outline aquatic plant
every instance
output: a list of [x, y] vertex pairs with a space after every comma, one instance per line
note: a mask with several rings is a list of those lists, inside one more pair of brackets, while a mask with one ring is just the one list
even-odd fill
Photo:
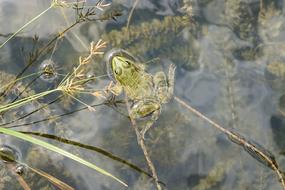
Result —
[[[67, 75], [58, 86], [57, 88], [40, 93], [20, 99], [12, 103], [7, 104], [1, 107], [1, 112], [3, 112], [26, 104], [44, 96], [46, 96], [57, 91], [60, 91], [65, 94], [69, 96], [83, 104], [88, 106], [89, 110], [94, 110], [94, 108], [86, 104], [74, 96], [79, 93], [87, 93], [91, 95], [98, 96], [102, 96], [98, 90], [94, 92], [84, 88], [84, 84], [91, 78], [84, 78], [86, 72], [85, 68], [86, 64], [89, 64], [91, 60], [94, 55], [100, 55], [104, 53], [100, 50], [105, 47], [106, 43], [99, 40], [96, 44], [92, 42], [90, 48], [90, 53], [88, 56], [79, 58], [79, 65], [75, 68], [74, 68], [73, 72]], [[100, 168], [78, 157], [50, 144], [32, 137], [23, 134], [10, 129], [0, 128], [0, 131], [5, 134], [7, 134], [44, 147], [48, 149], [66, 156], [85, 165], [94, 169], [103, 174], [111, 177], [118, 181], [124, 185], [127, 186], [126, 184], [111, 174]]]
[[[105, 46], [107, 44], [100, 39], [95, 45], [92, 41], [89, 54], [85, 57], [79, 57], [79, 62], [78, 66], [74, 67], [73, 71], [67, 74], [56, 88], [24, 97], [19, 99], [17, 98], [11, 102], [1, 106], [1, 113], [3, 113], [35, 101], [43, 97], [56, 92], [61, 92], [66, 95], [85, 105], [87, 105], [90, 110], [95, 110], [90, 106], [89, 106], [75, 96], [79, 94], [88, 94], [102, 98], [104, 90], [93, 91], [92, 89], [88, 89], [84, 86], [87, 82], [96, 78], [97, 77], [86, 77], [87, 75], [86, 65], [90, 63], [94, 56], [103, 54], [102, 50]], [[1, 97], [6, 96], [8, 91], [17, 83], [22, 80], [30, 77], [34, 75], [43, 76], [54, 74], [55, 71], [46, 66], [38, 73], [29, 75], [22, 77], [21, 76], [26, 70], [29, 67], [42, 55], [47, 51], [49, 51], [51, 45], [62, 35], [72, 27], [81, 22], [94, 20], [89, 17], [96, 15], [94, 7], [88, 8], [86, 12], [84, 12], [84, 6], [79, 8], [78, 3], [71, 3], [77, 6], [74, 7], [77, 11], [78, 18], [75, 23], [70, 26], [49, 42], [46, 46], [41, 49], [37, 49], [35, 53], [30, 55], [29, 64], [24, 68], [22, 72], [17, 75], [16, 79], [1, 87], [2, 92]], [[114, 177], [114, 179], [126, 186], [126, 184], [111, 174], [93, 164], [70, 153], [48, 143], [13, 130], [1, 127], [1, 133], [7, 134], [30, 142], [59, 153], [80, 162], [82, 164], [92, 168], [109, 177]], [[22, 30], [37, 19], [54, 6], [69, 6], [69, 4], [64, 1], [52, 1], [51, 6], [22, 27], [7, 39], [1, 46], [2, 47]], [[101, 10], [110, 4], [104, 4], [103, 1], [98, 1], [95, 7]], [[38, 170], [32, 169], [35, 172], [47, 176], [44, 172], [39, 172]], [[25, 116], [29, 116], [39, 110], [35, 110]], [[8, 122], [12, 124], [15, 120]], [[26, 88], [21, 92], [21, 93], [25, 92]], [[41, 106], [41, 110], [46, 106]], [[55, 182], [56, 178], [52, 181]], [[35, 80], [32, 80], [31, 84]]]
[[240, 39], [245, 40], [254, 44], [257, 40], [256, 31], [255, 18], [256, 18], [253, 14], [257, 12], [252, 11], [252, 8], [249, 3], [241, 0], [227, 0], [225, 4], [225, 11], [226, 19], [228, 19], [230, 24], [234, 31], [236, 31], [240, 38]]
[[[131, 25], [127, 27], [123, 27], [119, 30], [113, 30], [108, 33], [103, 34], [102, 39], [109, 42], [110, 47], [118, 47], [122, 48], [135, 55], [143, 55], [156, 51], [160, 57], [170, 57], [176, 61], [177, 63], [186, 68], [197, 68], [195, 64], [198, 56], [198, 51], [194, 43], [188, 42], [186, 44], [184, 39], [181, 39], [181, 32], [186, 29], [188, 29], [191, 36], [190, 37], [195, 42], [194, 38], [195, 34], [199, 33], [200, 29], [196, 23], [191, 16], [187, 15], [183, 15], [179, 16], [166, 16], [161, 20], [155, 19], [135, 25]], [[165, 47], [172, 47], [169, 49]], [[175, 44], [174, 46], [171, 44]], [[170, 55], [174, 55], [173, 57]]]
[[[81, 101], [74, 96], [74, 94], [81, 93], [86, 93], [94, 95], [99, 97], [101, 95], [100, 92], [93, 92], [87, 89], [84, 89], [84, 84], [90, 80], [94, 79], [92, 78], [85, 78], [86, 70], [86, 64], [90, 63], [91, 58], [95, 55], [100, 55], [104, 53], [100, 50], [105, 47], [106, 43], [100, 40], [96, 43], [98, 44], [91, 43], [90, 48], [90, 54], [86, 57], [84, 58], [80, 57], [79, 60], [79, 64], [78, 66], [74, 68], [73, 72], [67, 75], [66, 76], [58, 86], [57, 88], [50, 90], [45, 91], [25, 98], [20, 99], [14, 102], [1, 106], [0, 107], [0, 113], [17, 107], [22, 106], [32, 101], [36, 100], [40, 98], [48, 95], [52, 93], [60, 91], [60, 92], [73, 98], [85, 105], [87, 105]], [[90, 106], [90, 110], [94, 110], [91, 108]]]

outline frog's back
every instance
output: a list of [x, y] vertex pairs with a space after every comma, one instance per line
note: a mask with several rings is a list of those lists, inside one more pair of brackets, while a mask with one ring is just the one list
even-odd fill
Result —
[[134, 76], [128, 81], [128, 85], [125, 85], [124, 88], [126, 94], [129, 98], [133, 100], [137, 100], [142, 99], [146, 97], [152, 96], [153, 92], [153, 83], [152, 76], [143, 72], [144, 73], [140, 73], [140, 75]]

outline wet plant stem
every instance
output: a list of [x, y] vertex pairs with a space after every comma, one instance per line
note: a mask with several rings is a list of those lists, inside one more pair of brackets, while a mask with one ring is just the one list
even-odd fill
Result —
[[46, 179], [61, 190], [75, 190], [74, 188], [64, 182], [49, 174], [39, 169], [34, 168], [30, 166], [27, 166], [30, 170], [43, 177]]
[[[151, 170], [152, 176], [154, 179], [156, 187], [157, 190], [162, 190], [161, 185], [160, 187], [158, 176], [155, 168], [153, 163], [152, 162], [148, 152], [143, 138], [142, 137], [138, 128], [135, 120], [131, 117], [130, 116], [131, 125], [133, 128], [136, 134], [137, 139], [138, 143], [142, 150], [145, 158], [147, 162], [147, 164], [150, 170]], [[127, 107], [128, 112], [130, 115], [130, 106], [127, 98], [125, 95], [125, 100]]]
[[10, 163], [6, 164], [6, 165], [8, 169], [12, 174], [13, 175], [14, 175], [21, 186], [24, 190], [31, 190], [31, 189], [27, 183], [22, 176], [18, 175], [15, 171], [15, 169], [16, 169], [14, 164], [13, 163]]
[[221, 131], [228, 136], [230, 140], [243, 147], [246, 151], [250, 153], [253, 158], [260, 159], [267, 164], [267, 166], [271, 168], [276, 174], [284, 190], [285, 190], [285, 180], [283, 174], [283, 173], [279, 168], [274, 158], [272, 155], [268, 155], [265, 151], [263, 151], [260, 149], [255, 145], [249, 141], [247, 140], [237, 133], [231, 131], [221, 126], [207, 117], [197, 110], [178, 97], [176, 95], [174, 98], [177, 102], [188, 110], [190, 111], [207, 122], [214, 127]]

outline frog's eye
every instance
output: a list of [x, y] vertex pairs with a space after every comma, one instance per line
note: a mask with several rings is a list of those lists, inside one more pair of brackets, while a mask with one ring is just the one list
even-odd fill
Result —
[[117, 67], [114, 71], [116, 75], [121, 75], [122, 73], [122, 69], [118, 67], [118, 69]]
[[123, 65], [126, 69], [127, 68], [131, 66], [131, 61], [127, 60], [125, 60]]
[[129, 67], [131, 64], [132, 63], [128, 60], [126, 60], [126, 63]]

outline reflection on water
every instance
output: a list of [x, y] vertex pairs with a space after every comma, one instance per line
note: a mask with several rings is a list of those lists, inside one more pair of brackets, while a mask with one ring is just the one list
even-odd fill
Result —
[[[147, 0], [139, 1], [135, 8], [127, 30], [128, 16], [135, 1], [117, 0], [109, 7], [104, 16], [114, 14], [114, 10], [119, 11], [123, 14], [108, 21], [82, 23], [73, 28], [57, 41], [55, 46], [27, 69], [26, 73], [35, 73], [45, 60], [52, 60], [59, 75], [54, 82], [36, 79], [27, 87], [31, 80], [25, 79], [0, 100], [3, 104], [16, 98], [23, 89], [27, 93], [34, 93], [53, 88], [60, 82], [61, 76], [71, 70], [77, 64], [79, 55], [85, 55], [90, 42], [103, 38], [109, 45], [106, 51], [113, 48], [125, 49], [146, 63], [147, 70], [151, 73], [167, 69], [172, 62], [177, 66], [175, 95], [187, 101], [191, 105], [227, 129], [233, 128], [246, 138], [261, 145], [272, 152], [281, 169], [285, 170], [283, 133], [285, 135], [284, 92], [285, 66], [284, 59], [284, 30], [285, 22], [283, 10], [284, 4], [283, 0], [204, 0], [200, 1], [190, 0]], [[223, 134], [192, 114], [174, 100], [163, 106], [160, 118], [146, 136], [146, 143], [160, 179], [165, 185], [165, 189], [197, 189], [283, 189], [274, 172], [253, 158], [243, 149], [230, 141]], [[115, 106], [97, 106], [95, 112], [83, 110], [55, 121], [51, 120], [17, 128], [22, 131], [35, 131], [51, 134], [78, 141], [83, 144], [99, 147], [147, 171], [148, 169], [144, 156], [137, 142], [135, 134], [126, 115], [127, 111], [123, 103]], [[1, 86], [12, 80], [27, 64], [31, 57], [30, 53], [41, 47], [61, 31], [73, 23], [75, 15], [73, 8], [53, 8], [20, 33], [0, 50]], [[57, 177], [77, 189], [124, 189], [119, 184], [87, 168], [56, 154], [5, 135], [1, 135], [1, 144], [6, 144], [21, 150], [22, 163], [38, 168]], [[4, 42], [8, 34], [15, 32], [18, 28], [51, 5], [46, 1], [31, 0], [27, 2], [6, 0], [0, 0], [0, 42]], [[151, 178], [103, 155], [52, 140], [47, 140], [94, 163], [127, 181], [131, 189], [154, 189]], [[75, 101], [65, 100], [56, 102], [47, 106], [42, 110], [24, 119], [17, 119], [48, 102], [56, 99], [60, 94], [55, 94], [21, 108], [4, 113], [1, 119], [4, 124], [14, 121], [11, 125], [29, 123], [77, 109], [83, 105]], [[46, 180], [29, 170], [24, 178], [34, 188], [55, 189]], [[16, 178], [2, 167], [1, 172], [0, 189], [21, 189], [19, 184], [15, 185], [10, 181]], [[95, 59], [89, 71], [97, 76], [107, 74], [103, 59]], [[107, 85], [110, 80], [105, 75], [89, 86], [99, 90]], [[90, 105], [103, 101], [84, 95], [79, 98]], [[39, 38], [35, 44], [35, 33]], [[89, 0], [88, 5], [97, 2]]]

